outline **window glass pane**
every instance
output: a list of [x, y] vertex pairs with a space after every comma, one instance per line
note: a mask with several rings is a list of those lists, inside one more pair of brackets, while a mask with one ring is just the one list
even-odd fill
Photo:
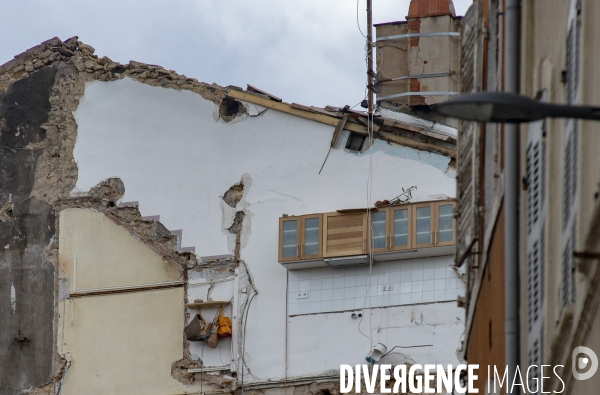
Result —
[[438, 242], [449, 242], [453, 240], [453, 206], [450, 204], [446, 205], [439, 205], [438, 223], [439, 225]]
[[319, 242], [318, 238], [319, 232], [319, 218], [306, 218], [304, 225], [304, 248], [303, 255], [314, 255], [318, 254]]
[[372, 219], [372, 248], [376, 249], [379, 248], [386, 248], [386, 211], [379, 211], [377, 212], [373, 212], [371, 217]]
[[431, 243], [431, 217], [431, 207], [421, 207], [416, 209], [416, 244], [427, 244]]
[[394, 210], [393, 239], [393, 245], [399, 247], [408, 245], [408, 209], [400, 209]]
[[297, 220], [283, 221], [283, 234], [282, 257], [297, 257]]

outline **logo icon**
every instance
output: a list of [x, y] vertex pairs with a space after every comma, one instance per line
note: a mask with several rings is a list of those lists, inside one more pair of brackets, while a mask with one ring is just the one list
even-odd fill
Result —
[[[596, 372], [598, 368], [598, 358], [596, 354], [590, 348], [582, 346], [574, 348], [572, 355], [572, 372], [575, 379], [580, 380], [586, 380], [592, 377]], [[585, 368], [588, 370], [584, 372]]]

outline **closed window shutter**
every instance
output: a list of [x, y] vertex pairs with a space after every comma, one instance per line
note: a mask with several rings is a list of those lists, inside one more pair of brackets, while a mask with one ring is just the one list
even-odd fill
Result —
[[[575, 272], [573, 255], [575, 246], [576, 233], [578, 158], [578, 121], [573, 119], [566, 119], [565, 122], [563, 166], [563, 221], [562, 244], [562, 275], [559, 299], [561, 311], [567, 306], [575, 302]], [[566, 57], [565, 62], [566, 70], [565, 95], [569, 104], [578, 104], [580, 99], [578, 95], [580, 82], [579, 76], [580, 52], [580, 37], [581, 25], [580, 21], [581, 5], [581, 0], [572, 0], [567, 24], [568, 32], [566, 43]]]
[[566, 95], [568, 104], [573, 104], [577, 102], [579, 86], [580, 66], [580, 54], [581, 24], [579, 16], [581, 11], [581, 0], [573, 0], [571, 6], [568, 24], [568, 32], [566, 46], [566, 76], [565, 83]]
[[562, 280], [561, 284], [560, 305], [561, 310], [568, 305], [575, 302], [575, 270], [573, 257], [575, 244], [576, 230], [576, 219], [577, 179], [577, 156], [578, 134], [577, 127], [578, 123], [574, 120], [568, 120], [565, 131], [565, 141], [566, 139], [564, 158], [563, 189], [563, 234], [562, 239], [563, 251]]
[[[545, 201], [545, 121], [530, 123], [527, 138], [526, 161], [526, 184], [527, 188], [526, 201], [527, 235], [526, 242], [527, 264], [527, 321], [528, 325], [527, 342], [527, 349], [530, 366], [541, 366], [543, 357], [544, 285], [545, 246], [544, 242], [545, 232], [545, 217], [544, 213]], [[530, 388], [535, 389], [535, 380], [540, 378], [540, 370], [534, 367], [528, 377]], [[545, 100], [545, 95], [541, 98]]]
[[[474, 240], [479, 236], [479, 196], [480, 192], [479, 183], [480, 178], [479, 174], [481, 166], [480, 160], [480, 127], [478, 123], [461, 121], [459, 125], [457, 147], [457, 193], [458, 201], [456, 210], [457, 220], [457, 238], [456, 253], [457, 259], [464, 256]], [[481, 90], [483, 70], [483, 43], [482, 12], [480, 2], [475, 2], [468, 10], [462, 22], [462, 29], [461, 38], [462, 42], [461, 65], [461, 93], [477, 92]], [[475, 267], [475, 256], [471, 254], [466, 257], [467, 267]]]

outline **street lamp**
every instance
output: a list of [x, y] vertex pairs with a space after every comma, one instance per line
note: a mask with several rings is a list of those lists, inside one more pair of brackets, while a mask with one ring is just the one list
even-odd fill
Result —
[[461, 95], [443, 102], [431, 106], [434, 112], [447, 116], [467, 120], [481, 122], [512, 123], [518, 123], [536, 121], [547, 117], [600, 120], [600, 107], [562, 105], [539, 102], [518, 94], [503, 92], [482, 92], [478, 93]]

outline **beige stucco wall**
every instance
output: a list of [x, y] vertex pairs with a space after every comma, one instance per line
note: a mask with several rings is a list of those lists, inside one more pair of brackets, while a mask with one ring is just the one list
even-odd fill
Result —
[[[190, 393], [195, 392], [171, 377], [171, 363], [183, 358], [184, 303], [184, 286], [174, 288], [72, 297], [65, 299], [66, 293], [62, 290], [58, 310], [60, 315], [57, 342], [59, 354], [71, 357], [71, 363], [62, 386], [62, 395], [98, 394], [125, 394], [164, 395]], [[80, 294], [86, 289], [171, 282], [179, 278], [178, 272], [134, 236], [124, 227], [114, 222], [104, 214], [90, 209], [65, 209], [60, 214], [60, 232], [59, 251], [61, 271], [59, 277], [69, 279], [71, 293], [73, 280], [73, 256], [77, 256], [77, 289]]]
[[183, 357], [183, 287], [169, 289], [76, 298], [66, 301], [64, 323], [64, 353], [71, 353], [72, 363], [66, 374], [63, 384], [62, 395], [76, 395], [87, 394], [91, 395], [120, 394], [167, 395], [184, 393], [188, 388], [171, 377], [171, 364]]
[[70, 279], [70, 289], [73, 293], [73, 262], [76, 256], [76, 290], [81, 290], [119, 286], [147, 284], [166, 282], [177, 280], [180, 275], [172, 266], [164, 262], [161, 257], [140, 241], [124, 227], [115, 223], [108, 217], [102, 213], [88, 209], [80, 209], [75, 208], [63, 210], [60, 214], [59, 261], [61, 272]]
[[[582, 345], [589, 347], [600, 355], [600, 314], [598, 310], [598, 291], [592, 282], [599, 264], [591, 260], [584, 261], [576, 259], [575, 264], [585, 265], [591, 270], [587, 273], [576, 269], [575, 279], [576, 296], [572, 310], [573, 318], [565, 320], [561, 313], [559, 295], [562, 277], [563, 253], [562, 247], [564, 183], [564, 162], [565, 148], [564, 135], [565, 119], [547, 119], [546, 124], [545, 230], [545, 291], [544, 362], [565, 364], [563, 379], [568, 379], [567, 394], [586, 394], [596, 392], [600, 381], [600, 372], [587, 381], [575, 381], [571, 375], [571, 353], [574, 347]], [[565, 69], [566, 53], [567, 24], [570, 0], [525, 0], [522, 4], [521, 93], [534, 98], [539, 91], [546, 90], [549, 102], [566, 103], [565, 85], [561, 80], [561, 72]], [[598, 234], [590, 234], [590, 228], [600, 201], [598, 197], [600, 176], [600, 122], [579, 122], [577, 180], [577, 227], [575, 251], [598, 251], [598, 246], [586, 245], [586, 240], [593, 239], [598, 240]], [[600, 27], [597, 20], [600, 15], [600, 1], [583, 0], [581, 16], [582, 26], [581, 41], [579, 101], [585, 105], [600, 105], [600, 93], [597, 87], [600, 82], [600, 74], [596, 72], [600, 49], [596, 43], [600, 37]], [[521, 298], [521, 363], [527, 362], [527, 298]], [[525, 174], [525, 149], [527, 141], [526, 126], [522, 126], [521, 135], [521, 170]], [[526, 208], [522, 201], [522, 234], [526, 235]], [[521, 262], [526, 262], [525, 236], [521, 245]], [[521, 289], [522, 295], [527, 295], [527, 283], [523, 281]], [[522, 265], [521, 277], [527, 279], [526, 266]]]
[[[377, 43], [378, 50], [375, 55], [377, 62], [378, 69], [382, 79], [394, 78], [409, 75], [407, 56], [409, 43], [408, 39], [395, 39], [393, 40], [388, 40]], [[394, 36], [408, 33], [407, 23], [403, 21], [394, 23], [378, 25], [375, 30], [377, 37]], [[402, 92], [409, 91], [408, 80], [399, 80], [380, 84], [381, 88], [381, 92], [377, 93], [377, 96], [382, 97]], [[408, 104], [408, 98], [401, 98], [394, 100], [395, 103]]]

